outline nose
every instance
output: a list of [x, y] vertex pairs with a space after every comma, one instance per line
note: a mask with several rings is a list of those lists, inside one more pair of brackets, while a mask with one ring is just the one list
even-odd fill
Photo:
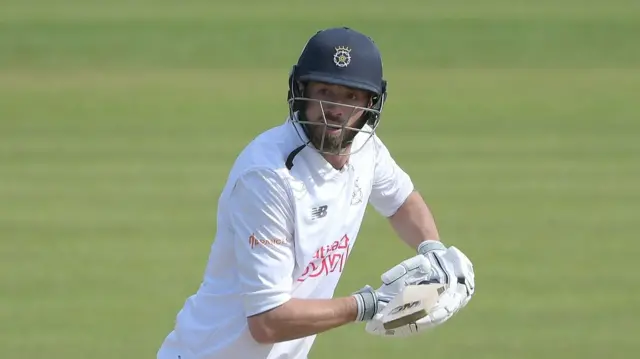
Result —
[[324, 107], [324, 112], [326, 116], [333, 120], [340, 120], [345, 114], [345, 109], [344, 107], [337, 104], [327, 103], [325, 103], [323, 107]]
[[337, 120], [341, 119], [344, 113], [345, 112], [337, 107], [339, 106], [332, 106], [331, 108], [327, 108], [325, 111], [325, 115], [331, 119], [333, 120]]

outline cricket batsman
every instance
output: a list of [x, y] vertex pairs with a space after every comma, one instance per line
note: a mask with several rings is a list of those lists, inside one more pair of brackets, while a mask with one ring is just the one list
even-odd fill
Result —
[[[396, 163], [376, 132], [387, 95], [381, 55], [377, 46], [368, 36], [349, 28], [330, 28], [318, 32], [309, 39], [290, 74], [288, 97], [289, 115], [285, 122], [262, 133], [244, 148], [234, 163], [218, 202], [217, 229], [202, 282], [197, 292], [188, 298], [177, 315], [174, 328], [166, 337], [157, 354], [157, 359], [306, 359], [317, 334], [349, 324], [362, 322], [368, 334], [382, 336], [407, 336], [426, 331], [444, 323], [468, 303], [475, 291], [473, 264], [458, 248], [442, 244], [431, 212], [409, 177]], [[383, 273], [378, 289], [366, 285], [347, 296], [334, 297], [334, 292], [358, 236], [367, 204], [388, 219], [395, 232], [416, 254]], [[380, 312], [407, 284], [444, 283], [446, 290], [428, 316], [393, 331], [383, 329]], [[362, 247], [375, 246], [379, 238], [364, 238]]]

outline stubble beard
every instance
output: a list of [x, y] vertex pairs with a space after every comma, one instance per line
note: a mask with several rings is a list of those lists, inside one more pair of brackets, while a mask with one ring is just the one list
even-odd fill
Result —
[[[312, 144], [319, 150], [323, 152], [327, 152], [333, 155], [339, 155], [348, 151], [350, 145], [358, 133], [358, 130], [343, 128], [333, 132], [329, 132], [330, 129], [337, 129], [337, 127], [326, 127], [327, 131], [325, 133], [325, 120], [330, 123], [337, 123], [341, 122], [339, 118], [332, 118], [329, 114], [325, 114], [326, 118], [322, 115], [316, 119], [315, 124], [309, 124], [307, 127], [308, 134]], [[361, 128], [360, 124], [364, 125], [364, 118], [360, 117], [352, 126], [356, 128]]]
[[332, 154], [340, 154], [349, 148], [348, 146], [356, 135], [357, 131], [346, 129], [342, 129], [335, 133], [324, 132], [324, 125], [312, 125], [310, 127], [312, 132], [311, 141], [316, 148], [324, 152], [328, 152]]

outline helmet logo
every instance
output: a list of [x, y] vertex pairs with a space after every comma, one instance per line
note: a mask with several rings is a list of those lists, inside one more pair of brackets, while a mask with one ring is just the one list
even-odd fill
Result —
[[336, 66], [343, 68], [348, 66], [350, 64], [351, 58], [350, 53], [351, 49], [347, 47], [343, 46], [340, 46], [335, 48], [336, 51], [333, 57], [333, 60]]

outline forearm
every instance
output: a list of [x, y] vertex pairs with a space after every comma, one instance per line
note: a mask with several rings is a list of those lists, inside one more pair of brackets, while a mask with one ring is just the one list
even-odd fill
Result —
[[389, 218], [390, 223], [399, 237], [408, 245], [415, 250], [420, 243], [426, 240], [440, 240], [436, 224], [432, 213], [420, 194], [414, 190], [396, 213]]
[[262, 314], [258, 324], [254, 323], [253, 327], [251, 333], [257, 341], [263, 343], [274, 343], [292, 340], [320, 333], [355, 321], [358, 311], [357, 303], [354, 297], [349, 296], [335, 299], [301, 299], [293, 298], [281, 306], [267, 313]]

